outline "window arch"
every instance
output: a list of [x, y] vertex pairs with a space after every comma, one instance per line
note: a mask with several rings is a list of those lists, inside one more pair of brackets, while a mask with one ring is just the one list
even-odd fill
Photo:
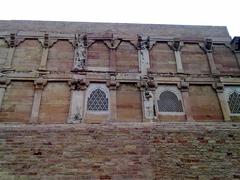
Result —
[[88, 112], [99, 113], [104, 112], [108, 112], [109, 110], [109, 96], [108, 89], [102, 84], [91, 84], [88, 91], [86, 102], [86, 109]]
[[91, 92], [90, 96], [88, 97], [87, 106], [87, 110], [92, 111], [107, 111], [108, 109], [108, 98], [106, 97], [106, 93], [102, 90], [98, 88]]
[[180, 115], [184, 114], [184, 109], [182, 103], [182, 99], [180, 91], [174, 86], [161, 86], [163, 87], [159, 87], [157, 91], [157, 103], [158, 111], [160, 114], [175, 115]]
[[226, 97], [229, 108], [231, 115], [240, 115], [240, 87], [228, 86], [230, 87], [226, 87], [226, 92], [225, 90], [226, 96]]

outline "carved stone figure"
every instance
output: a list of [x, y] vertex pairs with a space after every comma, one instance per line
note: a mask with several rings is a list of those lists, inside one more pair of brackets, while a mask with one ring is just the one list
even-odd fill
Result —
[[84, 44], [85, 39], [83, 38], [77, 38], [76, 46], [75, 50], [74, 63], [74, 71], [80, 71], [85, 69], [86, 61], [86, 53], [85, 42]]

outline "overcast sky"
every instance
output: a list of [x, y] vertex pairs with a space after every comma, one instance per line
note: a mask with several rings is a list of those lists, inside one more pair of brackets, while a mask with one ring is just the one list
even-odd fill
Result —
[[220, 25], [227, 26], [231, 36], [240, 36], [240, 18], [239, 14], [240, 8], [240, 0], [143, 0], [75, 0], [2, 0], [1, 4], [0, 17], [1, 20], [42, 20], [61, 21], [108, 22], [135, 23], [173, 24], [196, 25]]

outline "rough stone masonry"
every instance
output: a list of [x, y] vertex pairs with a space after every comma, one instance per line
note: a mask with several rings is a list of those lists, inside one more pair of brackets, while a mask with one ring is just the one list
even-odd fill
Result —
[[19, 21], [0, 21], [0, 179], [225, 179], [240, 179], [240, 81], [240, 37], [230, 38], [226, 27], [218, 26], [159, 25], [143, 24], [89, 23], [71, 22]]

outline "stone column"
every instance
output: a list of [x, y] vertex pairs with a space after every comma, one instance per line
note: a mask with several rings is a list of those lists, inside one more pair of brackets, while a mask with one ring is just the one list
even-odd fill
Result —
[[189, 83], [185, 82], [186, 81], [181, 81], [180, 85], [179, 89], [180, 88], [182, 95], [183, 103], [185, 111], [187, 121], [190, 121], [188, 122], [194, 121], [193, 118], [191, 107], [189, 96]]
[[118, 87], [119, 87], [119, 83], [116, 81], [116, 77], [115, 75], [111, 75], [111, 79], [107, 82], [107, 85], [109, 89], [110, 95], [110, 121], [114, 121], [113, 122], [117, 120], [117, 96], [116, 92]]
[[150, 66], [149, 49], [149, 38], [143, 40], [142, 37], [139, 36], [138, 39], [138, 55], [139, 65], [139, 69], [141, 73], [141, 75], [145, 76], [146, 75], [147, 75], [149, 68], [150, 70]]
[[88, 85], [88, 83], [86, 80], [82, 79], [73, 79], [69, 81], [69, 85], [71, 90], [71, 98], [69, 112], [69, 116], [67, 122], [70, 123], [79, 123], [83, 122], [84, 109], [85, 99], [85, 91]]
[[47, 80], [46, 80], [41, 77], [39, 79], [35, 80], [34, 85], [35, 88], [33, 101], [31, 115], [30, 119], [30, 123], [38, 123], [40, 109], [42, 94], [44, 88], [47, 83]]
[[47, 69], [47, 62], [49, 50], [49, 38], [48, 34], [45, 34], [44, 37], [43, 48], [42, 53], [41, 60], [39, 68], [40, 71], [46, 71]]
[[184, 45], [183, 42], [176, 38], [176, 39], [173, 40], [173, 42], [169, 42], [168, 44], [170, 47], [174, 52], [175, 59], [176, 61], [177, 73], [184, 73], [182, 62], [181, 57], [181, 50]]
[[218, 75], [219, 73], [219, 72], [216, 67], [216, 66], [212, 52], [213, 52], [213, 43], [211, 39], [206, 39], [204, 45], [200, 45], [200, 46], [204, 51], [206, 53], [210, 69], [211, 73], [214, 75]]
[[5, 93], [7, 87], [10, 83], [10, 80], [4, 77], [1, 77], [0, 80], [0, 109], [1, 109]]
[[16, 45], [15, 44], [15, 34], [10, 34], [9, 49], [7, 59], [4, 65], [4, 69], [11, 69], [12, 67], [12, 63], [15, 50]]
[[220, 83], [217, 83], [213, 86], [216, 91], [218, 97], [219, 103], [220, 104], [224, 119], [224, 121], [230, 121], [231, 117], [230, 119], [230, 110], [229, 110], [227, 102], [225, 98], [224, 91], [224, 85]]
[[86, 69], [87, 49], [87, 38], [84, 34], [84, 36], [76, 35], [75, 38], [75, 47], [74, 58], [73, 71], [84, 71]]
[[111, 48], [110, 51], [110, 55], [109, 68], [110, 72], [116, 72], [116, 48]]

